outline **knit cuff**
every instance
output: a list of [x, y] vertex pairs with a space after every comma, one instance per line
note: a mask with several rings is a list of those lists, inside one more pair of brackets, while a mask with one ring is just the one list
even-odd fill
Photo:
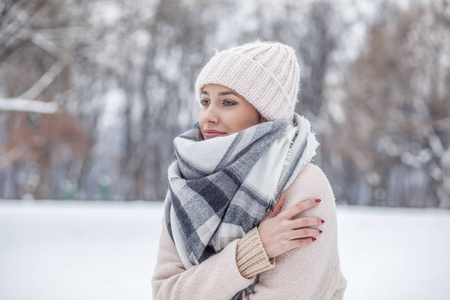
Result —
[[236, 260], [237, 266], [242, 276], [249, 279], [262, 272], [271, 269], [275, 267], [275, 258], [269, 259], [266, 252], [261, 240], [259, 234], [257, 227], [255, 227], [242, 238], [239, 242], [237, 246], [236, 253]]

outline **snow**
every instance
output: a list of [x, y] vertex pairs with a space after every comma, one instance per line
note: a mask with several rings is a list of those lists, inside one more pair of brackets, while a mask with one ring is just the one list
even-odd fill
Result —
[[450, 257], [448, 253], [450, 246], [450, 214], [449, 210], [427, 209], [347, 207], [339, 206], [338, 210], [339, 244], [342, 270], [348, 281], [348, 286], [345, 299], [406, 299], [411, 300], [418, 299], [450, 299]]
[[44, 114], [51, 114], [55, 113], [58, 109], [58, 105], [56, 103], [33, 100], [14, 98], [9, 99], [0, 99], [0, 111], [13, 111], [28, 112]]
[[[151, 277], [156, 261], [156, 255], [163, 211], [163, 203], [147, 202], [15, 201], [2, 200], [0, 206], [0, 299], [16, 300], [89, 299], [151, 299]], [[346, 206], [338, 206], [339, 244], [342, 270], [348, 281], [345, 299], [450, 299], [450, 258], [448, 254], [450, 247], [450, 212], [446, 210], [431, 209], [377, 208]]]

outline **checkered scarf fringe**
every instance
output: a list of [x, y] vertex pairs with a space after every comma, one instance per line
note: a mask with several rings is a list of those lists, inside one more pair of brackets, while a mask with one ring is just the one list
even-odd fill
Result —
[[[301, 170], [313, 157], [318, 144], [307, 120], [296, 114], [293, 123], [283, 120], [262, 123], [231, 135], [205, 140], [203, 140], [198, 124], [174, 139], [174, 154], [168, 170], [169, 190], [166, 196], [165, 212], [167, 229], [176, 247], [178, 253], [186, 269], [198, 264], [219, 252], [230, 242], [243, 236], [260, 223], [272, 208], [279, 196], [293, 181]], [[241, 299], [253, 290], [255, 283], [248, 288], [239, 292], [233, 299]]]

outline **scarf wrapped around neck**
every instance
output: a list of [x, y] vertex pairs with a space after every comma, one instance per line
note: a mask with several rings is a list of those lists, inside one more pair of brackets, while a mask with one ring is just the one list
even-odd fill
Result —
[[168, 170], [169, 188], [165, 201], [165, 210], [166, 226], [186, 269], [202, 262], [223, 249], [228, 243], [243, 236], [262, 221], [276, 202], [282, 191], [286, 190], [301, 170], [313, 157], [318, 144], [314, 135], [310, 130], [310, 123], [304, 118], [295, 113], [293, 122], [282, 120], [261, 123], [231, 135], [204, 140], [197, 123], [193, 128], [174, 138], [174, 154]]

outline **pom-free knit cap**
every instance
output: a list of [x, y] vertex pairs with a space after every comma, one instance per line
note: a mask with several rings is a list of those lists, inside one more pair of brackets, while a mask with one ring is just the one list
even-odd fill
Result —
[[293, 48], [278, 42], [256, 42], [232, 48], [219, 52], [210, 59], [198, 76], [195, 87], [198, 99], [200, 99], [202, 88], [208, 84], [217, 84], [225, 86], [235, 91], [242, 96], [258, 110], [268, 121], [279, 120], [292, 120], [298, 93], [300, 76], [300, 68]]

